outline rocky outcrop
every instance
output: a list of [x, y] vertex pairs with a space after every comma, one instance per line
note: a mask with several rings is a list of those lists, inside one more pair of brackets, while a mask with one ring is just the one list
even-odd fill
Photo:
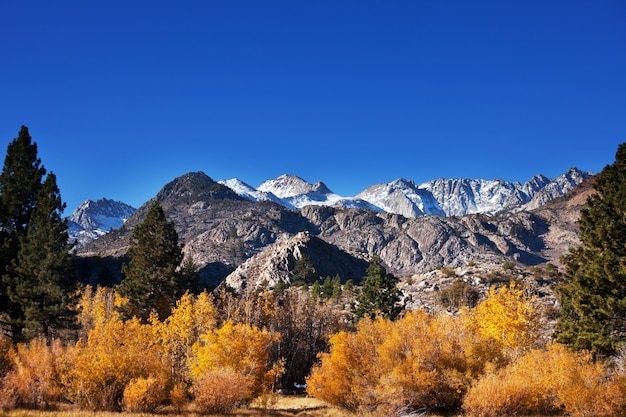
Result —
[[311, 236], [309, 232], [300, 232], [291, 237], [284, 236], [264, 251], [246, 261], [224, 279], [224, 285], [239, 291], [249, 288], [255, 288], [262, 283], [272, 289], [279, 282], [290, 284], [293, 276], [292, 272], [296, 262], [304, 256], [309, 258], [318, 276], [325, 277], [339, 275], [344, 282], [350, 278], [357, 284], [365, 274], [367, 266], [367, 261], [349, 255], [335, 246], [315, 237]]

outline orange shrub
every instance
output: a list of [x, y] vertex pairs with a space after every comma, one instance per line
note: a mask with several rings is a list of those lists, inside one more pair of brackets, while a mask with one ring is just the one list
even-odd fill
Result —
[[210, 413], [227, 413], [248, 398], [248, 391], [246, 378], [241, 374], [234, 371], [228, 368], [221, 368], [206, 373], [194, 383], [194, 394], [196, 406], [202, 411]]
[[486, 376], [468, 391], [463, 406], [470, 416], [485, 417], [508, 415], [541, 414], [563, 413], [569, 416], [578, 417], [590, 416], [599, 417], [615, 417], [623, 415], [626, 403], [624, 385], [608, 377], [606, 369], [600, 364], [592, 362], [590, 356], [580, 355], [569, 351], [562, 345], [554, 344], [543, 350], [533, 350], [518, 359], [507, 367]]
[[[126, 385], [135, 378], [155, 377], [167, 381], [170, 373], [170, 366], [159, 344], [155, 342], [152, 326], [141, 324], [137, 318], [123, 322], [115, 316], [98, 323], [89, 333], [86, 341], [79, 341], [73, 349], [73, 365], [64, 375], [64, 383], [67, 388], [67, 395], [69, 399], [83, 408], [95, 410], [119, 410]], [[170, 385], [166, 382], [164, 386]]]
[[152, 376], [147, 378], [136, 378], [130, 381], [125, 387], [123, 397], [123, 409], [130, 412], [153, 412], [165, 399], [166, 396], [164, 382]]
[[464, 393], [470, 385], [473, 375], [482, 372], [482, 367], [476, 364], [472, 354], [481, 350], [473, 346], [481, 342], [467, 331], [463, 320], [447, 316], [432, 316], [422, 310], [417, 310], [394, 322], [384, 319], [360, 321], [355, 333], [341, 332], [330, 338], [331, 352], [320, 354], [320, 363], [315, 366], [307, 381], [308, 394], [354, 412], [377, 412], [387, 414], [394, 414], [405, 410], [428, 409], [453, 409], [459, 407]]
[[12, 356], [13, 362], [12, 369], [7, 373], [2, 380], [0, 392], [0, 406], [8, 408], [18, 407], [37, 408], [47, 408], [51, 402], [59, 400], [62, 396], [63, 390], [60, 380], [60, 375], [65, 351], [60, 341], [56, 340], [49, 345], [44, 338], [33, 339], [29, 344], [18, 344], [16, 353]]
[[378, 407], [375, 390], [382, 372], [377, 363], [377, 349], [384, 340], [391, 322], [383, 318], [373, 321], [368, 316], [358, 323], [357, 332], [342, 331], [331, 336], [329, 342], [331, 348], [329, 353], [319, 353], [320, 362], [314, 366], [310, 375], [306, 381], [308, 394], [314, 397], [353, 412], [359, 412], [372, 411]]
[[187, 389], [183, 383], [176, 383], [169, 393], [169, 399], [171, 404], [176, 411], [180, 413], [185, 406], [189, 401], [189, 395]]

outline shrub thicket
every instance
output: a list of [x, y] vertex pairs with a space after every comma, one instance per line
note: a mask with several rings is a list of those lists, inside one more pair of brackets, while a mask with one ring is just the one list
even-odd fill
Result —
[[602, 364], [592, 362], [590, 356], [573, 353], [562, 345], [552, 344], [546, 349], [530, 351], [508, 366], [479, 380], [469, 391], [464, 401], [464, 407], [469, 415], [477, 417], [494, 417], [504, 415], [527, 415], [538, 414], [543, 415], [564, 414], [574, 417], [594, 416], [599, 417], [613, 417], [622, 416], [626, 410], [626, 387], [624, 375], [610, 375]]

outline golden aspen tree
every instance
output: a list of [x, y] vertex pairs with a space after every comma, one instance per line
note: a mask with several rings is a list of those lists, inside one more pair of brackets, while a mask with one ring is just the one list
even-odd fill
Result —
[[193, 345], [192, 350], [193, 354], [190, 365], [191, 373], [195, 380], [202, 378], [204, 374], [222, 369], [229, 369], [245, 377], [247, 385], [247, 398], [252, 399], [270, 387], [282, 371], [282, 364], [269, 364], [269, 346], [280, 338], [279, 334], [259, 329], [258, 327], [229, 321], [223, 324], [221, 328], [208, 331], [201, 335], [199, 341]]
[[150, 322], [157, 338], [160, 342], [164, 351], [168, 358], [171, 365], [171, 373], [173, 380], [178, 383], [188, 381], [190, 377], [189, 365], [192, 354], [192, 345], [198, 341], [201, 334], [215, 328], [216, 324], [216, 312], [212, 296], [205, 292], [195, 296], [186, 292], [177, 302], [169, 317], [162, 322], [156, 316], [152, 316]]
[[514, 357], [531, 349], [538, 341], [541, 324], [540, 313], [535, 297], [529, 297], [525, 295], [524, 290], [512, 282], [508, 287], [504, 286], [497, 290], [493, 287], [488, 292], [487, 299], [481, 302], [473, 311], [477, 333], [483, 337], [492, 341], [502, 346], [504, 353], [507, 357]]

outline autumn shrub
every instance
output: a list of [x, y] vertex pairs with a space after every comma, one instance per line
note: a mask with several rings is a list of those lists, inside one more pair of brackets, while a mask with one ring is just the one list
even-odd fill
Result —
[[563, 414], [575, 417], [593, 416], [598, 417], [615, 417], [624, 415], [626, 403], [623, 379], [611, 378], [602, 364], [593, 362], [590, 356], [573, 353], [561, 345], [553, 344], [544, 349], [533, 350], [515, 360], [510, 365], [480, 379], [468, 392], [464, 400], [463, 407], [470, 416], [487, 417], [507, 415], [552, 414]]
[[204, 374], [226, 368], [244, 376], [247, 392], [246, 399], [253, 399], [265, 391], [271, 389], [276, 380], [284, 370], [282, 362], [269, 364], [269, 350], [272, 344], [280, 339], [280, 335], [246, 324], [229, 322], [224, 324], [221, 328], [210, 330], [201, 335], [199, 341], [193, 345], [190, 367], [194, 381], [204, 378]]
[[248, 399], [248, 383], [245, 376], [229, 368], [222, 368], [207, 372], [201, 377], [195, 381], [193, 390], [195, 401], [195, 405], [202, 411], [210, 413], [227, 413]]
[[63, 375], [68, 398], [82, 408], [93, 410], [120, 410], [125, 388], [130, 381], [137, 378], [155, 377], [167, 381], [171, 367], [159, 344], [155, 342], [154, 329], [149, 325], [143, 325], [135, 318], [125, 322], [114, 316], [106, 320], [99, 321], [89, 333], [86, 340], [79, 340], [73, 350], [73, 366]]
[[483, 363], [489, 359], [488, 355], [482, 357], [482, 361], [476, 358], [476, 353], [488, 351], [474, 346], [483, 342], [468, 331], [464, 320], [445, 315], [433, 316], [422, 310], [417, 310], [394, 322], [384, 319], [360, 321], [356, 333], [342, 332], [330, 337], [331, 352], [320, 354], [320, 361], [307, 380], [309, 395], [357, 413], [368, 413], [375, 412], [386, 415], [404, 414], [409, 410], [432, 409], [455, 409], [460, 407], [463, 395], [472, 381], [472, 377], [483, 372]]
[[136, 378], [130, 381], [125, 387], [123, 395], [123, 410], [131, 412], [153, 412], [156, 408], [162, 404], [166, 397], [166, 393], [164, 383], [162, 380], [152, 377], [146, 378]]
[[341, 331], [331, 336], [329, 342], [331, 352], [319, 354], [320, 361], [313, 369], [306, 381], [308, 394], [314, 397], [353, 412], [362, 412], [375, 410], [378, 404], [375, 394], [375, 389], [382, 374], [382, 370], [377, 363], [377, 349], [385, 339], [385, 335], [390, 325], [390, 321], [382, 318], [374, 321], [367, 317], [358, 323], [356, 332]]
[[185, 384], [179, 382], [175, 384], [169, 393], [169, 400], [171, 405], [175, 411], [180, 413], [183, 409], [189, 402], [189, 395], [188, 390]]
[[0, 406], [7, 408], [21, 407], [26, 408], [48, 408], [52, 402], [59, 400], [63, 394], [60, 375], [62, 371], [65, 351], [60, 341], [56, 340], [50, 344], [43, 338], [32, 339], [29, 344], [18, 344], [16, 352], [12, 356], [13, 363], [10, 369], [2, 379], [0, 391]]

